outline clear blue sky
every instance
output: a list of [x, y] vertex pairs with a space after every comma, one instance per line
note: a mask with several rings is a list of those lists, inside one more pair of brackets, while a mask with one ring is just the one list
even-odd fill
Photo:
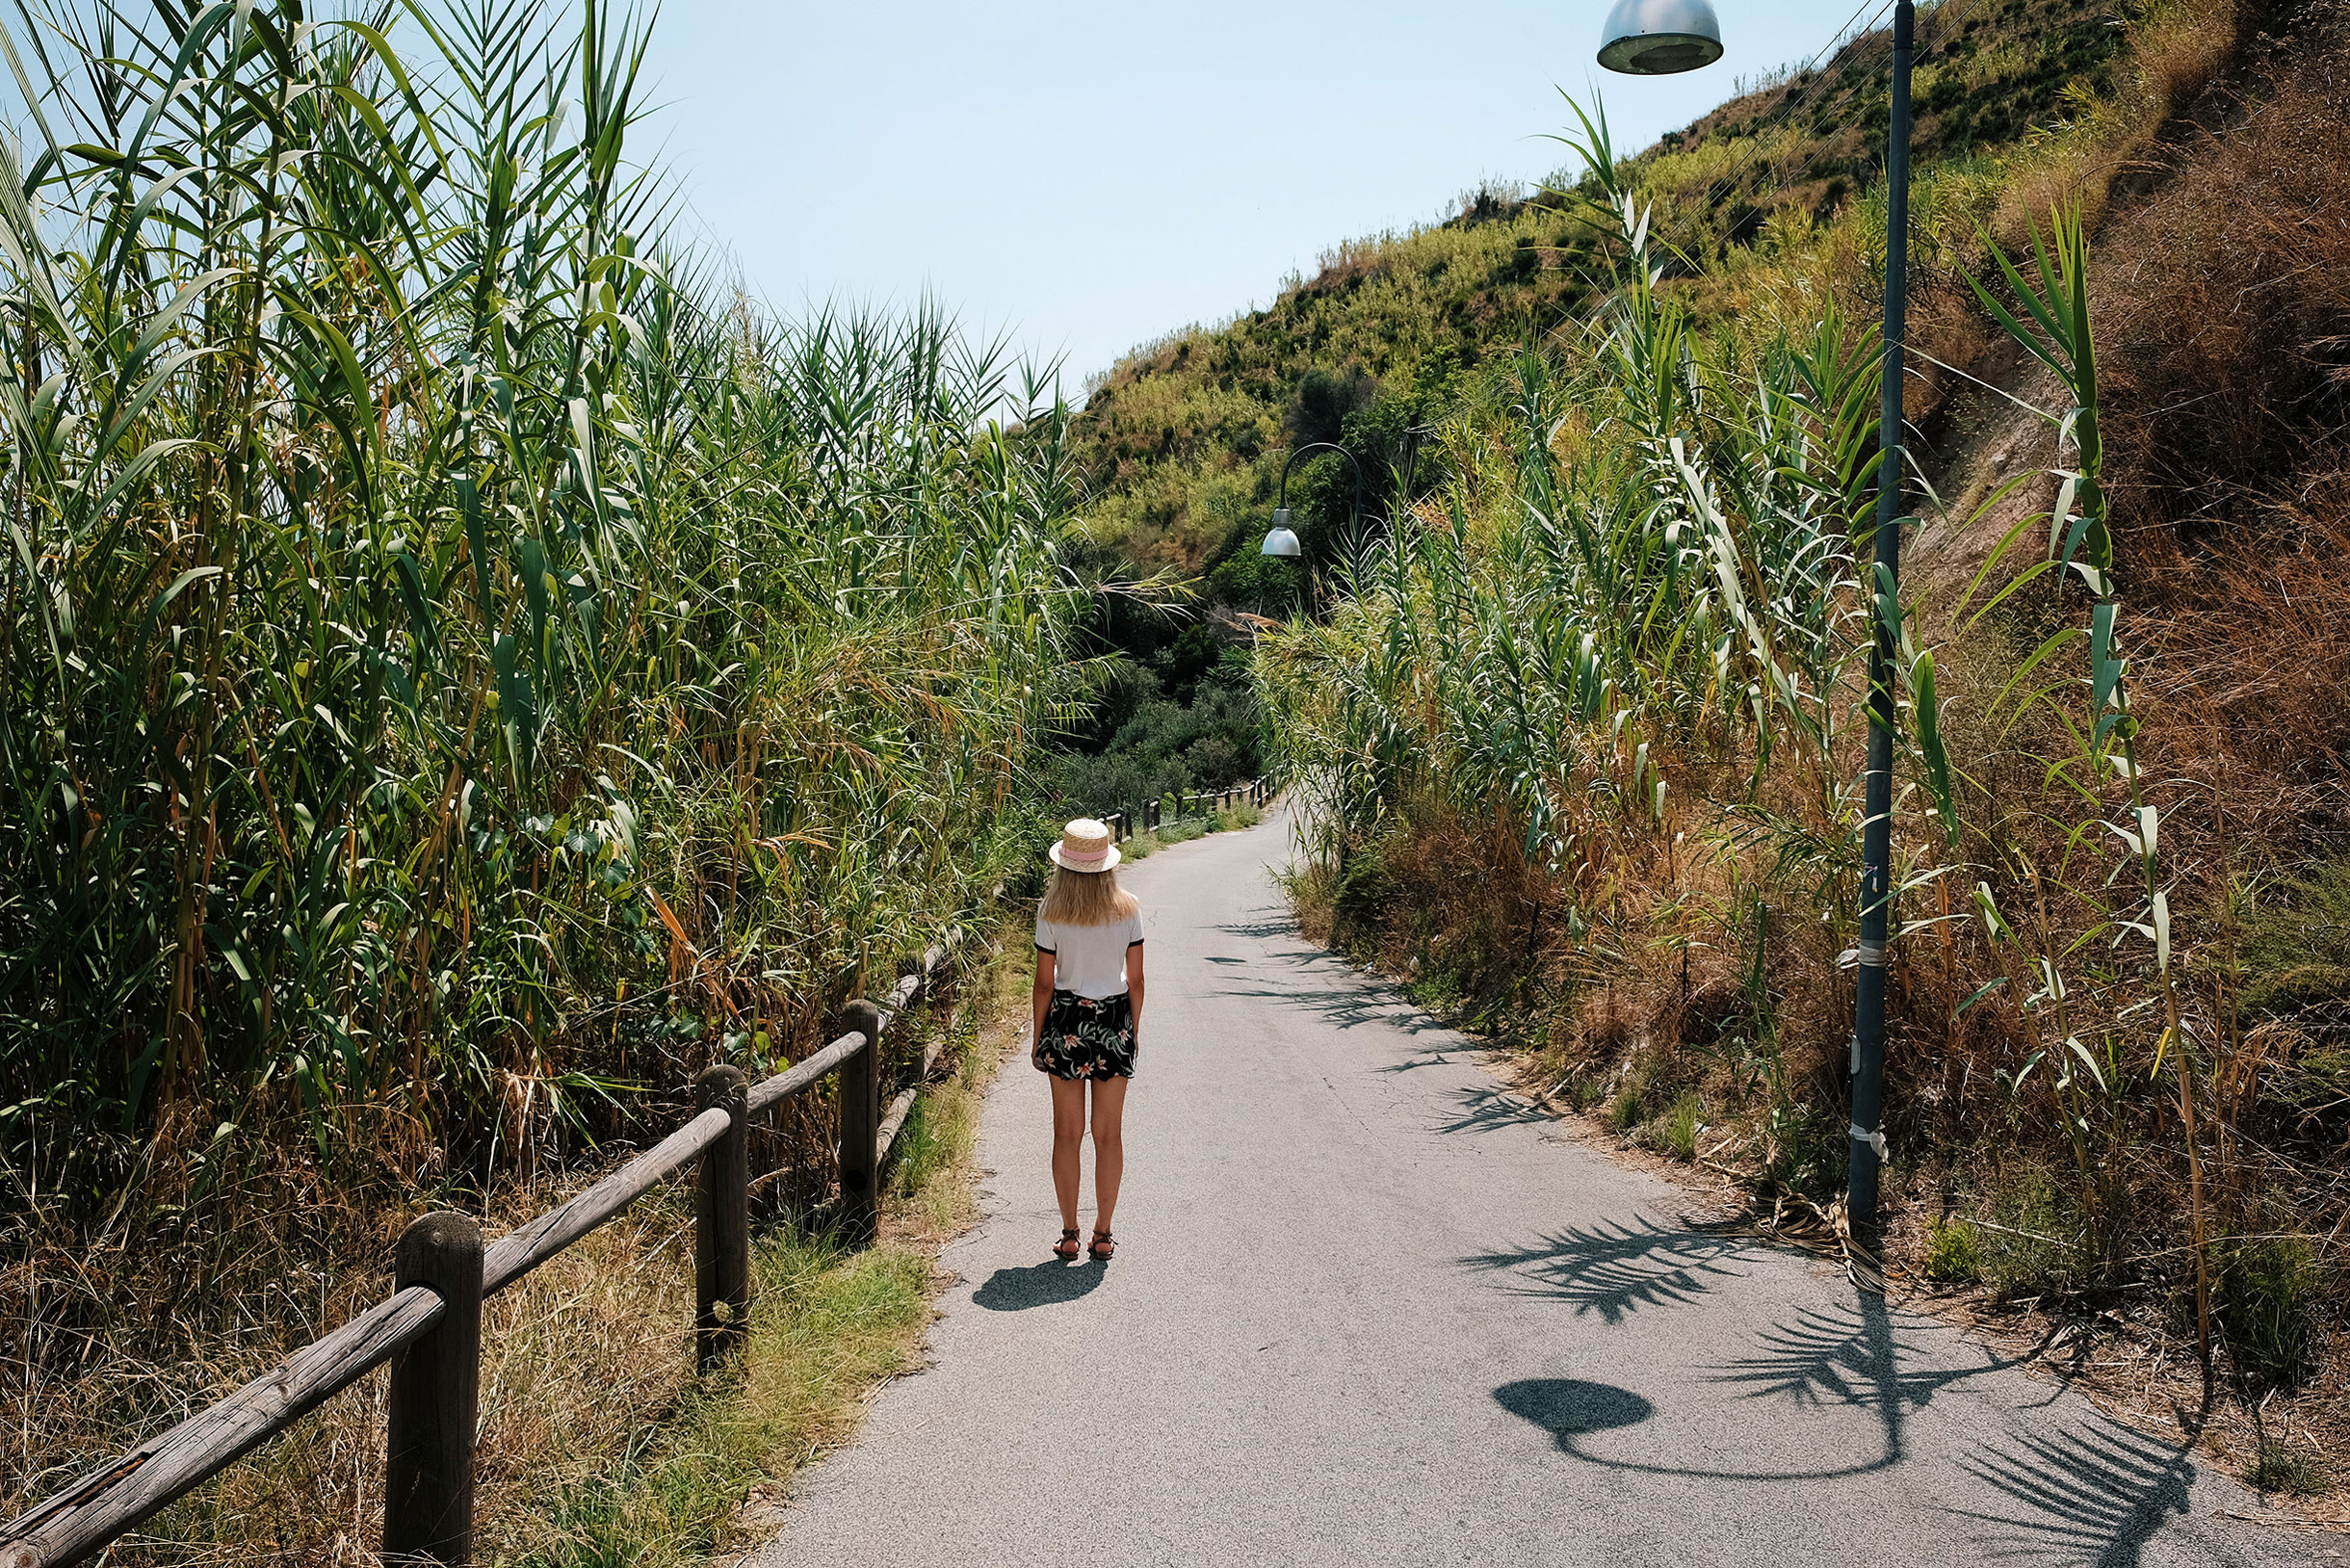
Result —
[[1852, 18], [1855, 0], [1717, 0], [1729, 55], [1715, 66], [1679, 78], [1636, 79], [1601, 72], [1593, 63], [1603, 1], [1455, 0], [1449, 5], [1207, 0], [978, 5], [931, 0], [667, 0], [647, 65], [655, 114], [640, 140], [683, 181], [691, 226], [734, 253], [750, 287], [786, 312], [826, 298], [906, 304], [927, 290], [978, 329], [1006, 331], [1035, 353], [1064, 355], [1068, 391], [1139, 341], [1269, 301], [1284, 276], [1343, 239], [1445, 217], [1456, 196], [1487, 176], [1534, 180], [1569, 159], [1545, 137], [1569, 119], [1558, 87], [1583, 93], [1600, 77], [1620, 150], [1635, 150], [1732, 95], [1736, 79], [1813, 55]]

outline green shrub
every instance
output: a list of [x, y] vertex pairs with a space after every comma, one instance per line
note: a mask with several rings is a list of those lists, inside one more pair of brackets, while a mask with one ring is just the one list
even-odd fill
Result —
[[1068, 750], [1056, 759], [1057, 786], [1067, 801], [1099, 815], [1185, 792], [1224, 788], [1257, 775], [1263, 769], [1260, 713], [1244, 662], [1227, 669], [1220, 666], [1190, 688], [1172, 686], [1154, 671], [1122, 658], [1111, 660], [1097, 697], [1098, 711], [1091, 720], [1067, 736]]
[[2259, 1384], [2290, 1383], [2303, 1370], [2315, 1337], [2315, 1317], [2322, 1280], [2314, 1249], [2308, 1238], [2294, 1233], [2230, 1239], [2219, 1247], [2219, 1306], [2232, 1354], [2239, 1371]]
[[2350, 995], [2350, 860], [2321, 863], [2308, 875], [2288, 883], [2284, 900], [2254, 912], [2244, 924], [2239, 949], [2243, 986], [2241, 1006], [2255, 1014], [2286, 1014], [2311, 1007], [2337, 1012]]
[[1603, 1119], [1609, 1130], [1620, 1135], [1629, 1134], [1647, 1118], [1647, 1110], [1636, 1083], [1628, 1080], [1617, 1091], [1606, 1107]]
[[1333, 943], [1343, 949], [1352, 947], [1363, 934], [1376, 931], [1386, 914], [1400, 895], [1401, 885], [1375, 845], [1355, 847], [1345, 857], [1332, 885]]
[[2259, 1441], [2256, 1458], [2243, 1477], [2247, 1483], [2263, 1492], [2283, 1493], [2298, 1497], [2315, 1497], [2328, 1489], [2324, 1468], [2312, 1456], [2290, 1450], [2277, 1440], [2263, 1436]]
[[1981, 1197], [1988, 1223], [1976, 1228], [1981, 1278], [2003, 1298], [2065, 1293], [2080, 1285], [2080, 1225], [2076, 1208], [2048, 1166], [2028, 1160], [1996, 1174]]
[[1762, 1165], [1763, 1182], [1769, 1187], [1796, 1192], [1815, 1193], [1835, 1189], [1843, 1183], [1848, 1146], [1844, 1118], [1802, 1102], [1776, 1096], [1764, 1119], [1765, 1147]]
[[1980, 1234], [1975, 1226], [1963, 1218], [1938, 1219], [1929, 1230], [1926, 1268], [1929, 1278], [1949, 1283], [1971, 1283], [1982, 1278]]
[[1704, 1124], [1704, 1102], [1695, 1090], [1685, 1090], [1642, 1128], [1643, 1139], [1649, 1146], [1683, 1162], [1692, 1162], [1696, 1159], [1697, 1140]]
[[1461, 963], [1433, 955], [1415, 958], [1415, 973], [1401, 987], [1407, 999], [1429, 1012], [1444, 1016], [1451, 1016], [1470, 999], [1472, 988], [1470, 972]]

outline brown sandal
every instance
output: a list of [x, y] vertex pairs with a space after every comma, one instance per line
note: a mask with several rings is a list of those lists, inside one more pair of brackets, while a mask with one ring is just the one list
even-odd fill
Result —
[[1075, 1262], [1079, 1254], [1079, 1232], [1075, 1227], [1062, 1230], [1059, 1241], [1053, 1248], [1055, 1256], [1064, 1262]]
[[1116, 1244], [1110, 1232], [1097, 1229], [1087, 1250], [1093, 1261], [1106, 1264], [1113, 1258]]

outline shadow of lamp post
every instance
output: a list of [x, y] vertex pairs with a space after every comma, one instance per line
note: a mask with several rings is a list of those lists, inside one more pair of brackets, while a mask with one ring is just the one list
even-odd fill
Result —
[[[1878, 1190], [1885, 1147], [1882, 1129], [1886, 968], [1890, 912], [1893, 720], [1892, 663], [1896, 627], [1876, 614], [1868, 678], [1869, 733], [1865, 776], [1864, 861], [1858, 954], [1847, 1199], [1850, 1264], [1855, 1283], [1867, 1290], [1882, 1290]], [[1895, 0], [1887, 158], [1888, 220], [1875, 537], [1874, 602], [1897, 599], [1901, 484], [1904, 466], [1902, 406], [1911, 125], [1910, 96], [1915, 27], [1915, 0]], [[1638, 75], [1672, 74], [1709, 65], [1723, 55], [1718, 20], [1709, 0], [1618, 0], [1605, 21], [1598, 62], [1610, 70]]]

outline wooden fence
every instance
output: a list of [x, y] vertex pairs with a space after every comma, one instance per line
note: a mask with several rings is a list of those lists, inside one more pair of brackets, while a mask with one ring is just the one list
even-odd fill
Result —
[[1211, 801], [1218, 811], [1243, 803], [1261, 807], [1269, 802], [1273, 792], [1269, 779], [1262, 778], [1217, 791], [1182, 791], [1162, 799], [1151, 800], [1130, 810], [1110, 813], [1102, 819], [1111, 829], [1114, 842], [1123, 843], [1136, 832], [1152, 831], [1162, 825], [1162, 809], [1168, 798], [1176, 802], [1175, 819], [1206, 814]]
[[879, 1043], [890, 1021], [913, 1002], [947, 952], [934, 946], [881, 1004], [860, 999], [841, 1009], [839, 1037], [788, 1070], [754, 1085], [735, 1066], [711, 1066], [695, 1082], [698, 1114], [662, 1141], [567, 1201], [485, 1247], [478, 1222], [464, 1214], [433, 1213], [414, 1220], [398, 1240], [392, 1295], [206, 1410], [115, 1460], [0, 1529], [0, 1568], [62, 1568], [87, 1559], [142, 1522], [282, 1431], [386, 1361], [390, 1362], [382, 1551], [384, 1562], [406, 1568], [471, 1563], [482, 1302], [616, 1216], [651, 1189], [699, 1158], [695, 1214], [696, 1358], [703, 1369], [723, 1357], [746, 1328], [749, 1306], [748, 1119], [840, 1073], [839, 1220], [858, 1241], [874, 1236], [882, 1163], [944, 1042], [929, 1045], [912, 1085], [883, 1109]]

